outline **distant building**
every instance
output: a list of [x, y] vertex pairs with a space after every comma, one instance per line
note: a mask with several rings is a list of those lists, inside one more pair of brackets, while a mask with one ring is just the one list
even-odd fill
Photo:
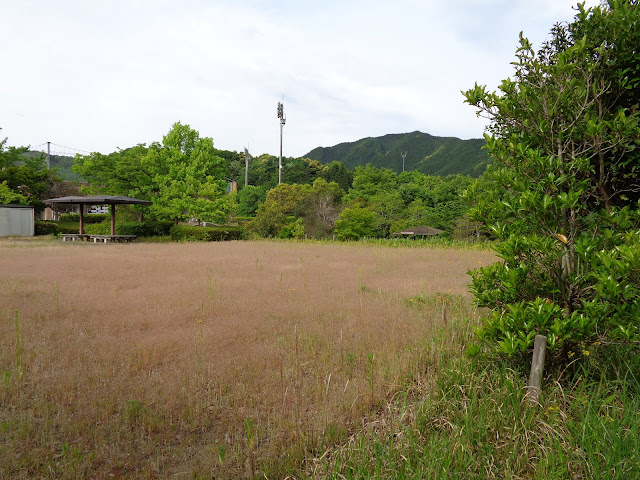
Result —
[[235, 181], [229, 181], [226, 188], [226, 194], [229, 194], [233, 192], [237, 192], [237, 182]]
[[87, 214], [105, 214], [109, 213], [109, 206], [107, 205], [91, 205], [88, 210]]

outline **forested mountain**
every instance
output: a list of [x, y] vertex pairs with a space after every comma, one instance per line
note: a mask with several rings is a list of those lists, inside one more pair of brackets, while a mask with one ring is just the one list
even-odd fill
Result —
[[[50, 168], [58, 168], [58, 175], [63, 181], [80, 182], [84, 182], [84, 179], [76, 173], [71, 170], [74, 162], [74, 157], [58, 155], [50, 155]], [[35, 151], [29, 151], [22, 154], [29, 158], [35, 158], [45, 155], [41, 152]]]
[[460, 174], [478, 177], [485, 171], [488, 163], [488, 154], [481, 148], [486, 144], [484, 139], [463, 140], [452, 137], [438, 137], [416, 131], [411, 133], [399, 134], [391, 134], [374, 138], [369, 137], [354, 142], [344, 143], [331, 147], [319, 147], [303, 156], [327, 164], [333, 161], [342, 161], [350, 170], [359, 165], [369, 164], [379, 168], [383, 167], [402, 173], [402, 154], [406, 151], [405, 164], [405, 171], [414, 170], [425, 174], [443, 176], [453, 174]]

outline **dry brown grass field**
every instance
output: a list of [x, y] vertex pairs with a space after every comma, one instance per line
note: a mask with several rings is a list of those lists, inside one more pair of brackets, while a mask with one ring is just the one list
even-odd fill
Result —
[[269, 242], [98, 245], [4, 239], [0, 243], [0, 478], [279, 478], [303, 469], [304, 459], [322, 454], [323, 448], [345, 439], [407, 382], [419, 382], [426, 369], [426, 346], [442, 320], [442, 302], [447, 303], [449, 319], [474, 316], [467, 292], [467, 269], [493, 262], [493, 253], [467, 250]]

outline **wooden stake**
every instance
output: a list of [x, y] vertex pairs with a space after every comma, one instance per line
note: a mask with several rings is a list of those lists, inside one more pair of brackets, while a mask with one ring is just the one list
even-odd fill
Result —
[[442, 307], [442, 316], [443, 324], [446, 325], [447, 325], [447, 316], [446, 307], [446, 303], [443, 302]]
[[531, 406], [540, 404], [539, 402], [541, 391], [541, 384], [545, 359], [547, 337], [540, 335], [536, 335], [534, 343], [534, 349], [532, 361], [532, 365], [530, 374], [529, 383], [526, 390], [525, 398]]

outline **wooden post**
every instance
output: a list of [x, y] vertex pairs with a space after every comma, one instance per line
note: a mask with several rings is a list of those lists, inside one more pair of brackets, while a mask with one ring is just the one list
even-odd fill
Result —
[[540, 335], [536, 335], [534, 343], [534, 349], [532, 361], [532, 365], [530, 374], [529, 383], [526, 390], [525, 398], [531, 406], [539, 404], [541, 389], [541, 384], [544, 366], [546, 347], [547, 337]]
[[115, 234], [115, 204], [111, 204], [110, 206], [111, 220], [111, 235], [114, 236]]
[[446, 325], [447, 325], [448, 322], [446, 308], [446, 303], [443, 302], [442, 307], [442, 316], [443, 324]]
[[82, 235], [84, 234], [84, 206], [83, 204], [79, 204], [79, 234]]

